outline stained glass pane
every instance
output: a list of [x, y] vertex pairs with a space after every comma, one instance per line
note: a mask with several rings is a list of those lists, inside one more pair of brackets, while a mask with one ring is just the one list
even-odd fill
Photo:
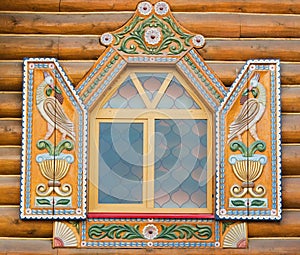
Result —
[[206, 194], [207, 186], [207, 120], [195, 120], [190, 119], [186, 120], [155, 120], [155, 168], [155, 208], [206, 208], [207, 204]]
[[171, 82], [157, 106], [158, 109], [201, 109], [198, 105], [188, 93], [176, 78], [174, 77]]
[[145, 108], [145, 105], [129, 76], [121, 85], [111, 98], [106, 103], [103, 107], [104, 108]]
[[100, 123], [99, 154], [99, 182], [98, 201], [99, 203], [118, 204], [133, 204], [142, 203], [142, 192], [143, 170], [143, 123], [117, 123]]
[[166, 78], [167, 77], [167, 73], [136, 73], [136, 74], [146, 93], [150, 101], [152, 101], [157, 94], [158, 91], [162, 84]]

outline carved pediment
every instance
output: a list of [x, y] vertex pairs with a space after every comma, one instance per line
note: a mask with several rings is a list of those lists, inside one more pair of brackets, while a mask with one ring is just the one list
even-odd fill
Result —
[[175, 19], [170, 10], [169, 5], [165, 2], [159, 2], [154, 5], [148, 2], [140, 2], [134, 15], [122, 28], [110, 33], [105, 33], [101, 35], [101, 43], [106, 46], [112, 46], [117, 50], [123, 53], [128, 54], [164, 55], [179, 55], [188, 51], [193, 47], [200, 48], [204, 46], [205, 40], [202, 35], [196, 35], [183, 28]]

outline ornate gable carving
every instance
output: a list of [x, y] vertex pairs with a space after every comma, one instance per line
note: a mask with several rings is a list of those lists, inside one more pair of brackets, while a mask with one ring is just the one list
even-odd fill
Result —
[[111, 46], [113, 47], [123, 54], [127, 54], [164, 55], [172, 56], [183, 54], [190, 50], [192, 47], [199, 48], [203, 47], [205, 43], [205, 38], [201, 35], [192, 34], [181, 26], [174, 18], [167, 3], [163, 2], [159, 2], [153, 5], [148, 2], [140, 2], [134, 15], [122, 28], [110, 33], [106, 33], [101, 36], [101, 43], [106, 46]]

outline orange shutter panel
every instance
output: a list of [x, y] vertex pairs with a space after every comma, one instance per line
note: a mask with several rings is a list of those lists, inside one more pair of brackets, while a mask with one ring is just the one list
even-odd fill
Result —
[[216, 211], [218, 216], [222, 219], [270, 219], [277, 220], [281, 218], [281, 172], [281, 148], [280, 125], [280, 73], [279, 60], [249, 60], [240, 73], [220, 107], [218, 113], [217, 140], [218, 149], [217, 166], [217, 196]]
[[23, 117], [23, 130], [21, 194], [21, 219], [84, 219], [86, 214], [86, 127], [86, 111], [77, 94], [58, 62], [51, 58], [33, 58], [24, 60]]

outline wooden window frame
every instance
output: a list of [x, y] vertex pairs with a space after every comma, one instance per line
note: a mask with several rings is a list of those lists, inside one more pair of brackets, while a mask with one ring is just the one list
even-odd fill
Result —
[[[165, 218], [178, 216], [183, 217], [204, 218], [214, 218], [214, 213], [213, 208], [214, 202], [213, 181], [213, 160], [215, 157], [213, 150], [213, 142], [215, 138], [213, 132], [212, 115], [202, 102], [200, 97], [196, 95], [190, 83], [185, 80], [174, 68], [160, 66], [162, 67], [128, 67], [119, 77], [103, 100], [99, 101], [91, 113], [89, 121], [89, 176], [88, 185], [89, 217], [100, 217], [107, 214], [111, 217], [156, 217]], [[154, 150], [148, 155], [149, 144], [154, 144], [154, 129], [155, 119], [207, 119], [207, 188], [206, 199], [207, 207], [203, 208], [154, 208], [154, 164], [152, 163], [154, 159]], [[98, 168], [98, 157], [97, 153], [99, 150], [98, 143], [90, 141], [99, 141], [99, 130], [97, 124], [102, 122], [122, 122], [131, 123], [136, 122], [144, 124], [144, 145], [145, 161], [143, 173], [145, 174], [143, 182], [148, 184], [143, 189], [143, 204], [97, 204], [97, 198], [98, 186], [94, 183], [98, 178], [99, 171], [93, 170]], [[138, 109], [134, 108], [128, 109], [111, 108], [107, 109], [102, 108], [103, 106], [117, 90], [128, 76], [131, 78], [135, 86], [145, 105], [146, 109]], [[192, 98], [200, 107], [200, 109], [158, 109], [156, 108], [174, 76]], [[152, 102], [148, 98], [140, 82], [137, 78], [136, 73], [168, 73]]]

